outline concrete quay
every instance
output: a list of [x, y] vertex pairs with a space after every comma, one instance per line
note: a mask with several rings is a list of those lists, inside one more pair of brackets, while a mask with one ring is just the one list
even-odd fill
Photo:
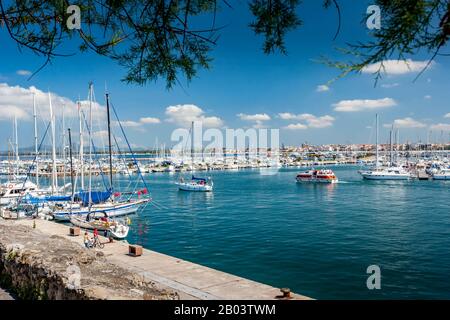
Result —
[[[180, 299], [193, 300], [267, 300], [282, 299], [280, 289], [203, 266], [150, 250], [144, 248], [142, 256], [134, 257], [128, 255], [128, 243], [120, 241], [115, 241], [111, 243], [106, 243], [102, 251], [107, 262], [143, 277], [145, 281], [153, 282], [159, 287], [176, 292]], [[49, 236], [57, 236], [65, 238], [84, 247], [82, 236], [69, 236], [69, 226], [50, 221], [42, 220], [19, 220], [9, 223], [32, 227], [35, 221], [36, 229]], [[309, 300], [310, 298], [292, 292], [291, 299], [302, 300]], [[107, 242], [107, 239], [101, 237], [102, 242]], [[98, 250], [96, 249], [84, 249], [88, 250]]]

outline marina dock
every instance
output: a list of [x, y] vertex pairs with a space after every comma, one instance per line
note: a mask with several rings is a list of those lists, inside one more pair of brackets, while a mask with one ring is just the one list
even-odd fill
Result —
[[[147, 281], [151, 281], [161, 287], [177, 292], [180, 299], [195, 300], [215, 300], [219, 299], [228, 300], [241, 299], [270, 300], [282, 298], [280, 289], [203, 266], [153, 251], [144, 249], [141, 257], [133, 257], [128, 255], [128, 243], [116, 241], [112, 243], [107, 243], [102, 251], [107, 261], [112, 264], [143, 277]], [[51, 237], [56, 236], [62, 237], [83, 246], [83, 236], [70, 236], [68, 226], [44, 220], [18, 220], [10, 223], [32, 227], [36, 221], [36, 229]], [[291, 293], [291, 299], [306, 300], [311, 298], [299, 294]], [[106, 238], [102, 238], [102, 242], [107, 242]]]

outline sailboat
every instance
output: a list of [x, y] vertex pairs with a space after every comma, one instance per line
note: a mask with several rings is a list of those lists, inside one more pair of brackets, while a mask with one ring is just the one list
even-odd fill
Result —
[[191, 124], [190, 137], [191, 135], [191, 169], [192, 175], [191, 180], [185, 181], [183, 177], [181, 177], [179, 182], [176, 183], [181, 191], [204, 192], [211, 192], [213, 189], [213, 182], [211, 178], [207, 178], [195, 177], [193, 173], [194, 171], [194, 139], [193, 135], [194, 127], [194, 121]]
[[[83, 191], [76, 193], [72, 192], [72, 198], [69, 204], [62, 207], [55, 206], [53, 213], [54, 219], [58, 221], [76, 221], [73, 219], [85, 219], [87, 215], [106, 214], [109, 218], [129, 215], [135, 213], [144, 205], [150, 201], [150, 198], [140, 196], [148, 194], [147, 188], [131, 193], [126, 193], [131, 196], [127, 199], [121, 200], [121, 193], [117, 192], [113, 192], [113, 174], [112, 155], [111, 132], [110, 106], [109, 101], [109, 94], [106, 95], [108, 134], [109, 168], [109, 188], [104, 191], [92, 191], [92, 147], [93, 143], [91, 138], [92, 126], [92, 84], [90, 84], [90, 92], [89, 99], [90, 103], [89, 112], [90, 116], [89, 133], [89, 138], [90, 142], [89, 149], [89, 184], [88, 191]], [[135, 194], [139, 195], [137, 199], [132, 197]]]
[[[375, 168], [371, 170], [363, 171], [359, 172], [364, 179], [369, 180], [408, 180], [411, 176], [409, 172], [400, 167], [393, 166], [392, 155], [392, 150], [391, 153], [391, 159], [390, 163], [388, 167], [380, 167], [379, 164], [378, 138], [378, 113], [376, 116], [376, 155]], [[392, 131], [391, 133], [391, 145], [392, 143]]]
[[26, 194], [31, 193], [36, 193], [38, 188], [36, 184], [30, 181], [27, 181], [27, 176], [21, 176], [19, 171], [20, 157], [19, 159], [18, 136], [18, 132], [17, 119], [18, 118], [14, 117], [13, 122], [13, 134], [14, 140], [13, 151], [15, 158], [15, 166], [14, 171], [10, 180], [0, 185], [0, 205], [8, 205], [18, 200]]

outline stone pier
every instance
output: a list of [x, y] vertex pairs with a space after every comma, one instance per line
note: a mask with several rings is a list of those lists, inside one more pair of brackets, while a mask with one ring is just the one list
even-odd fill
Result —
[[[84, 248], [82, 236], [73, 237], [69, 235], [69, 227], [65, 225], [43, 220], [36, 220], [36, 229], [32, 228], [33, 220], [5, 221], [0, 219], [0, 249], [3, 259], [0, 264], [0, 274], [4, 272], [1, 263], [10, 264], [7, 258], [15, 249], [10, 246], [19, 245], [17, 252], [22, 252], [18, 263], [40, 266], [46, 272], [53, 268], [58, 270], [52, 273], [62, 285], [67, 286], [68, 282], [66, 269], [73, 265], [72, 269], [80, 268], [80, 284], [83, 295], [72, 295], [64, 294], [65, 290], [58, 289], [50, 294], [46, 294], [42, 298], [133, 299], [199, 299], [204, 300], [227, 299], [254, 299], [261, 300], [282, 299], [280, 289], [203, 266], [153, 251], [144, 249], [141, 257], [128, 256], [128, 244], [119, 240], [105, 244], [105, 248], [101, 250]], [[290, 299], [310, 299], [307, 297], [293, 293]], [[28, 278], [34, 279], [35, 275], [29, 275]], [[40, 260], [45, 260], [44, 265]], [[10, 232], [10, 236], [4, 236]], [[107, 242], [103, 237], [102, 241]]]

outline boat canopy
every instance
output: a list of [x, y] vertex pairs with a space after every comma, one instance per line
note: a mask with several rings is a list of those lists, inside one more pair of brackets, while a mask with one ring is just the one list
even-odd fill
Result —
[[206, 181], [208, 180], [204, 178], [200, 178], [193, 176], [192, 176], [192, 180], [201, 181], [207, 182]]
[[[91, 203], [93, 204], [97, 204], [102, 203], [106, 201], [111, 197], [112, 193], [109, 189], [108, 191], [91, 191]], [[84, 206], [89, 205], [89, 191], [84, 191], [77, 193], [75, 196], [75, 200], [80, 201], [82, 202]]]

